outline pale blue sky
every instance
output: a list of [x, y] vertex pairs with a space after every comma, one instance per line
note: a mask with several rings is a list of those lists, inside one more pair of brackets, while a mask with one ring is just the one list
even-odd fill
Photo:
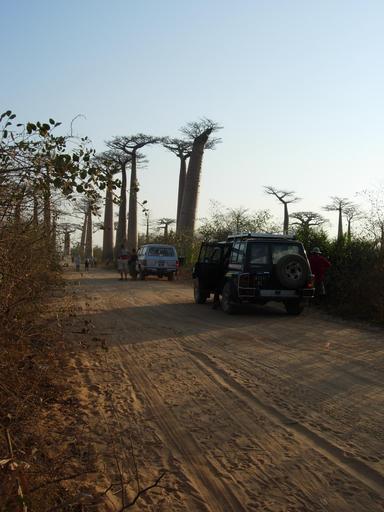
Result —
[[[55, 118], [67, 125], [79, 112], [87, 117], [75, 122], [75, 132], [91, 137], [97, 150], [104, 150], [103, 141], [114, 136], [143, 132], [155, 135], [177, 135], [179, 127], [204, 115], [224, 125], [221, 135], [224, 143], [205, 155], [198, 216], [207, 216], [210, 198], [230, 207], [269, 208], [280, 219], [283, 211], [275, 201], [263, 193], [263, 184], [295, 190], [302, 199], [291, 210], [319, 210], [334, 194], [354, 199], [354, 193], [382, 182], [384, 159], [384, 3], [380, 1], [305, 1], [197, 0], [189, 2], [182, 0], [126, 0], [2, 1], [0, 41], [2, 51], [0, 88], [3, 110], [10, 108], [23, 120]], [[141, 199], [147, 199], [154, 217], [175, 217], [178, 160], [162, 148], [146, 150], [149, 166], [140, 173]]]

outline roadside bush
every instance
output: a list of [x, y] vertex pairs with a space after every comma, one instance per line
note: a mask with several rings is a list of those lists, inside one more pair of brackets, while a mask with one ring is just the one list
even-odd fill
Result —
[[350, 242], [342, 241], [331, 243], [329, 250], [329, 255], [332, 265], [326, 276], [326, 285], [327, 291], [326, 304], [327, 308], [336, 313], [379, 322], [384, 322], [384, 254], [373, 242], [362, 240], [354, 240]]
[[0, 253], [0, 270], [1, 274], [0, 293], [0, 322], [5, 332], [11, 332], [30, 322], [39, 299], [46, 288], [58, 278], [56, 256], [54, 252], [49, 250], [47, 238], [40, 230], [28, 223], [3, 226], [1, 230]]
[[327, 233], [322, 229], [300, 227], [297, 228], [296, 233], [295, 233], [297, 237], [303, 244], [308, 255], [313, 247], [319, 247], [325, 255], [329, 254], [332, 242], [331, 242]]

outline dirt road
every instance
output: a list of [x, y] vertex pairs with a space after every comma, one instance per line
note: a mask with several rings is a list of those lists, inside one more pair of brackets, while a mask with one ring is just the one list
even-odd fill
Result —
[[142, 495], [133, 509], [143, 511], [282, 511], [372, 512], [384, 510], [384, 331], [360, 327], [307, 311], [299, 317], [289, 317], [279, 307], [247, 308], [234, 317], [205, 305], [193, 305], [191, 283], [156, 280], [119, 282], [113, 273], [95, 271], [82, 277], [73, 273], [68, 276], [68, 289], [79, 312], [66, 327], [67, 334], [78, 341], [79, 350], [74, 350], [71, 380], [78, 390], [82, 408], [81, 420], [100, 461], [99, 466], [105, 477], [103, 485], [113, 481], [104, 510], [113, 510], [112, 501], [117, 506], [119, 474], [131, 481], [128, 501], [137, 491], [134, 481], [139, 479], [141, 488], [151, 485], [165, 472], [158, 486]]

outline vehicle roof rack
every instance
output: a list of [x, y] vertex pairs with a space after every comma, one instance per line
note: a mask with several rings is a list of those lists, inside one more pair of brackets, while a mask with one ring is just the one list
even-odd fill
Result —
[[261, 239], [259, 238], [270, 239], [274, 239], [295, 240], [296, 238], [297, 237], [293, 234], [289, 234], [287, 235], [283, 234], [263, 233], [264, 232], [259, 233], [245, 232], [246, 233], [241, 233], [230, 235], [228, 235], [227, 240], [231, 240], [232, 241], [236, 239], [250, 239], [254, 238]]

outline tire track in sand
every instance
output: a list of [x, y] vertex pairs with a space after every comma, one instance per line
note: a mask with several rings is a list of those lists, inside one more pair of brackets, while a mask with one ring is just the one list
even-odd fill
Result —
[[363, 462], [354, 458], [321, 436], [314, 432], [295, 420], [284, 414], [276, 408], [264, 403], [226, 373], [224, 369], [218, 368], [208, 355], [194, 350], [184, 344], [183, 348], [188, 352], [202, 371], [220, 386], [226, 388], [244, 402], [252, 409], [256, 409], [264, 413], [270, 420], [296, 435], [304, 442], [312, 448], [320, 453], [347, 473], [368, 487], [381, 497], [384, 497], [384, 476], [374, 469]]
[[166, 436], [166, 445], [179, 454], [183, 460], [188, 461], [194, 471], [189, 471], [187, 466], [184, 469], [191, 482], [195, 482], [196, 491], [201, 494], [207, 509], [213, 512], [229, 511], [238, 512], [246, 512], [247, 510], [230, 488], [217, 478], [212, 478], [212, 474], [215, 474], [215, 469], [206, 456], [200, 456], [201, 448], [193, 439], [189, 433], [181, 428], [180, 424], [171, 411], [164, 407], [162, 400], [153, 384], [143, 371], [134, 363], [135, 358], [131, 351], [135, 351], [135, 346], [124, 346], [120, 347], [129, 354], [131, 360], [130, 371], [131, 379], [139, 388], [153, 412], [153, 417], [160, 427], [162, 435]]

